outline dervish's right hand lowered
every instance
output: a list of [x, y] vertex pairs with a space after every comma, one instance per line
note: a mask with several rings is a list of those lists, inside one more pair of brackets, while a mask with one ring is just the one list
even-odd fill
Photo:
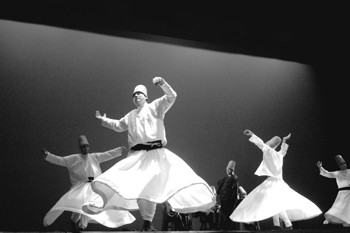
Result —
[[98, 119], [102, 119], [102, 118], [106, 117], [106, 114], [105, 114], [102, 116], [99, 111], [96, 111], [95, 117]]
[[127, 154], [128, 153], [128, 149], [124, 146], [119, 147], [121, 148], [122, 152], [122, 154]]

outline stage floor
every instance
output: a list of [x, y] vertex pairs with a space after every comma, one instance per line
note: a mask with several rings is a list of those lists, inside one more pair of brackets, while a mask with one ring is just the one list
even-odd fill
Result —
[[[200, 231], [156, 231], [161, 233], [163, 233], [161, 232], [168, 233], [202, 233], [200, 232], [207, 233], [239, 233], [283, 233], [287, 232], [296, 233], [345, 233], [345, 232], [349, 233], [350, 231], [350, 227], [348, 228], [341, 228], [319, 229], [301, 229], [287, 230], [289, 231], [283, 230], [257, 230], [253, 231], [249, 230], [242, 230], [220, 231], [214, 231], [210, 230]], [[69, 233], [71, 232], [63, 231], [46, 231], [42, 232], [28, 231], [0, 231], [0, 233], [51, 233], [49, 232], [56, 233]], [[128, 233], [133, 232], [138, 233], [143, 231], [83, 231], [80, 233]]]

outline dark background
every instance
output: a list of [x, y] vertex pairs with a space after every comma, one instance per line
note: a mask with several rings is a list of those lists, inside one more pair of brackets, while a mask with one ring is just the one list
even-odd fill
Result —
[[[68, 1], [38, 1], [26, 2], [13, 1], [0, 9], [0, 41], [1, 149], [1, 199], [2, 212], [0, 231], [52, 231], [69, 229], [69, 214], [65, 213], [48, 228], [43, 228], [42, 221], [47, 212], [70, 187], [68, 174], [65, 168], [54, 166], [44, 161], [39, 148], [44, 147], [54, 154], [63, 156], [79, 152], [77, 139], [80, 134], [86, 134], [91, 145], [91, 152], [100, 152], [127, 144], [127, 135], [104, 128], [94, 117], [96, 109], [106, 113], [108, 117], [119, 119], [134, 107], [131, 97], [133, 88], [138, 84], [146, 84], [150, 101], [161, 96], [163, 92], [151, 83], [154, 76], [164, 77], [178, 94], [178, 99], [165, 118], [168, 142], [167, 148], [180, 156], [202, 177], [212, 186], [224, 175], [227, 162], [232, 159], [237, 162], [236, 172], [248, 193], [266, 178], [253, 175], [261, 160], [261, 152], [242, 133], [244, 129], [250, 129], [265, 141], [275, 135], [284, 136], [291, 132], [290, 147], [284, 163], [284, 179], [292, 188], [312, 201], [324, 212], [330, 208], [337, 193], [335, 180], [320, 177], [315, 163], [320, 159], [328, 170], [338, 169], [333, 157], [340, 153], [347, 160], [348, 100], [347, 80], [348, 76], [346, 31], [348, 26], [342, 6], [287, 3], [258, 5], [251, 3], [243, 4], [235, 1], [225, 4], [140, 3], [135, 1], [79, 1], [72, 3]], [[295, 224], [303, 228], [322, 228], [323, 216]], [[142, 224], [138, 212], [133, 212], [138, 221], [124, 227], [139, 229]], [[118, 230], [90, 224], [87, 230]], [[122, 158], [118, 158], [101, 165], [104, 171]], [[161, 214], [159, 207], [154, 223], [160, 229]], [[262, 228], [269, 228], [270, 220], [262, 221]]]

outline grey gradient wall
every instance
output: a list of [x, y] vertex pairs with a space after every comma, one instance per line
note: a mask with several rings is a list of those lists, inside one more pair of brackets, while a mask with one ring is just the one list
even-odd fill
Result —
[[[131, 97], [133, 88], [138, 84], [145, 84], [148, 88], [150, 101], [161, 96], [163, 91], [152, 84], [152, 77], [159, 76], [165, 78], [178, 94], [178, 99], [167, 114], [165, 120], [168, 142], [167, 148], [180, 156], [202, 177], [212, 186], [224, 175], [227, 162], [232, 159], [237, 162], [236, 172], [242, 185], [249, 192], [263, 181], [264, 177], [253, 175], [261, 160], [261, 151], [248, 141], [242, 133], [244, 129], [250, 129], [265, 141], [275, 135], [284, 136], [291, 132], [290, 147], [284, 163], [284, 180], [295, 190], [310, 199], [324, 211], [331, 207], [336, 194], [336, 181], [320, 177], [315, 163], [321, 159], [328, 170], [337, 169], [333, 157], [340, 152], [346, 159], [345, 142], [337, 133], [344, 125], [343, 109], [335, 108], [334, 103], [345, 102], [340, 93], [330, 94], [335, 88], [343, 88], [342, 84], [328, 83], [324, 77], [329, 75], [330, 69], [274, 59], [221, 52], [178, 45], [102, 35], [51, 27], [0, 20], [1, 133], [1, 195], [2, 217], [0, 223], [0, 231], [31, 231], [66, 230], [68, 222], [68, 213], [63, 215], [48, 228], [43, 228], [42, 221], [46, 213], [70, 187], [67, 169], [44, 162], [40, 148], [45, 147], [52, 153], [63, 156], [78, 152], [77, 137], [84, 133], [89, 139], [92, 152], [101, 152], [123, 145], [127, 145], [127, 134], [115, 132], [101, 126], [100, 122], [93, 117], [97, 109], [109, 117], [119, 119], [134, 107]], [[323, 216], [302, 222], [304, 227], [315, 228], [322, 226]], [[101, 165], [104, 171], [123, 158], [118, 158]], [[138, 212], [133, 212], [138, 220], [128, 227], [138, 229], [141, 224]], [[158, 207], [155, 225], [160, 228], [161, 215]], [[103, 226], [89, 225], [89, 229], [106, 230]]]

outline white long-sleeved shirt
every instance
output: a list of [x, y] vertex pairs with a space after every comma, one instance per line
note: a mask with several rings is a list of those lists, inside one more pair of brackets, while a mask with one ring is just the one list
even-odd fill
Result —
[[88, 181], [88, 177], [93, 177], [95, 178], [101, 174], [102, 174], [100, 166], [100, 163], [113, 159], [122, 155], [122, 149], [123, 148], [119, 147], [112, 150], [106, 152], [96, 153], [90, 153], [86, 155], [80, 154], [74, 154], [62, 157], [50, 153], [46, 156], [45, 160], [53, 164], [65, 167], [67, 168], [69, 173], [70, 179], [72, 186], [74, 186], [84, 182]]
[[177, 96], [176, 92], [172, 89], [170, 85], [165, 82], [161, 87], [165, 94], [161, 97], [155, 100], [150, 103], [145, 103], [143, 106], [133, 110], [128, 113], [122, 118], [118, 120], [112, 119], [105, 117], [102, 118], [102, 124], [103, 126], [114, 130], [118, 132], [128, 131], [128, 139], [129, 149], [137, 144], [141, 144], [157, 140], [161, 140], [163, 145], [166, 145], [167, 142], [165, 129], [164, 124], [164, 118], [166, 113], [171, 107], [174, 103]]
[[282, 143], [280, 151], [277, 151], [274, 149], [265, 144], [259, 137], [253, 134], [248, 140], [252, 142], [262, 150], [263, 154], [263, 159], [261, 163], [255, 173], [255, 175], [260, 176], [269, 176], [277, 178], [282, 178], [283, 176], [282, 167], [283, 169], [283, 159], [287, 152], [288, 148], [289, 147], [287, 143], [283, 142]]
[[335, 178], [338, 188], [350, 187], [350, 169], [346, 169], [344, 172], [338, 171], [334, 171], [330, 172], [325, 169], [322, 166], [320, 169], [320, 175], [329, 178]]

